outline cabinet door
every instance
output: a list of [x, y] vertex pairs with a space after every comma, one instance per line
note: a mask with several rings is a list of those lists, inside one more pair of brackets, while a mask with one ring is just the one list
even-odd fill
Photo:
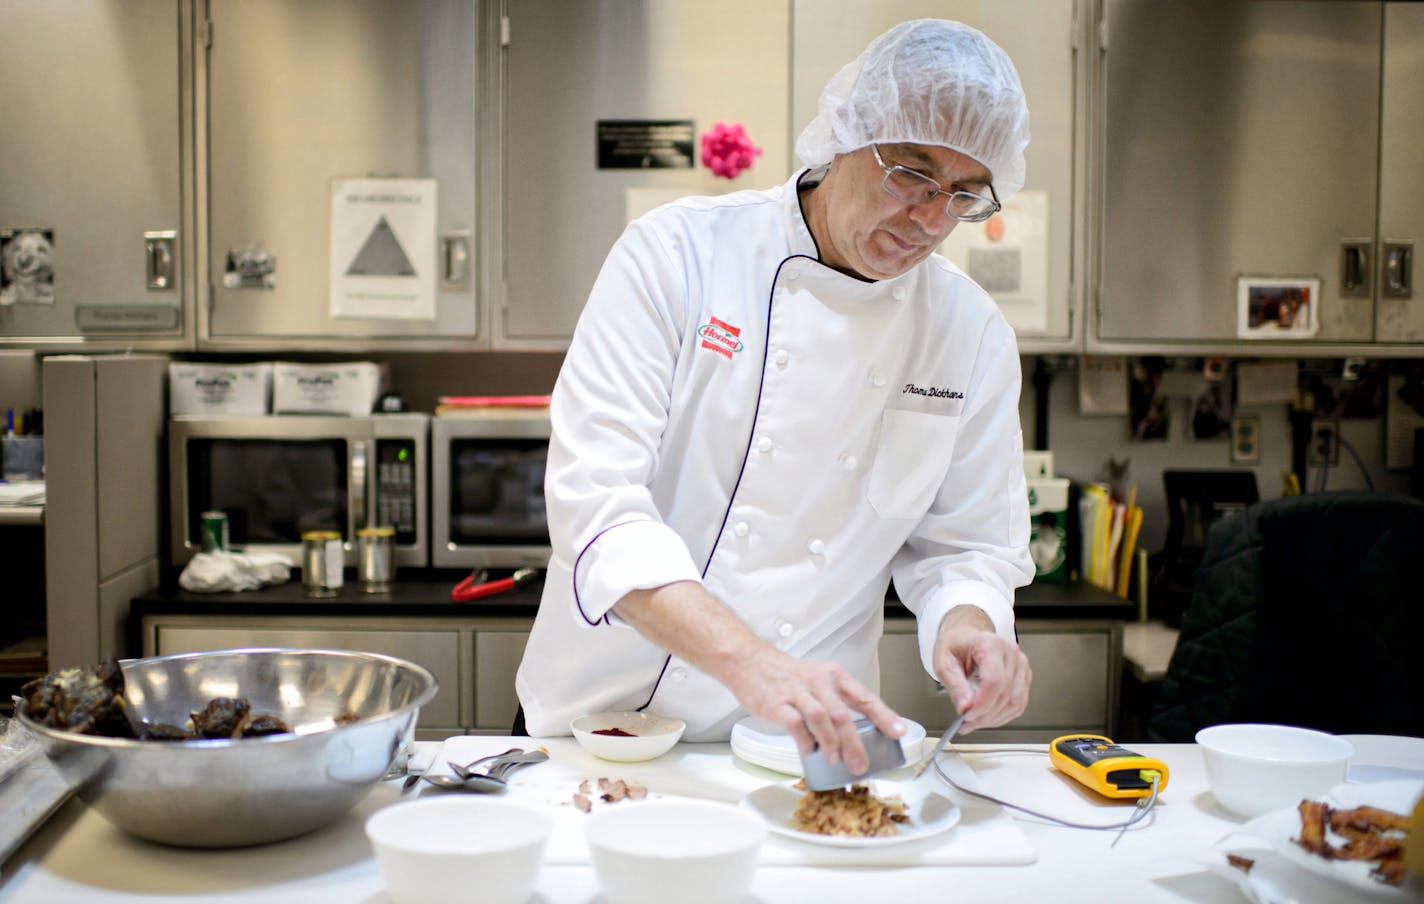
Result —
[[475, 633], [475, 729], [481, 731], [507, 734], [512, 726], [519, 704], [515, 689], [515, 677], [529, 637], [528, 631], [490, 631], [482, 630]]
[[[1393, 2], [1385, 4], [1384, 52], [1382, 100], [1378, 266], [1376, 270], [1377, 313], [1376, 338], [1382, 342], [1424, 342], [1424, 295], [1418, 284], [1418, 254], [1424, 251], [1424, 166], [1420, 165], [1421, 148], [1424, 144], [1424, 4]], [[1390, 272], [1397, 267], [1404, 268], [1402, 273]], [[1403, 281], [1405, 291], [1395, 281]]]
[[1341, 293], [1342, 241], [1371, 241], [1375, 231], [1381, 8], [1376, 2], [1240, 2], [1236, 0], [1105, 0], [1102, 149], [1095, 195], [1101, 203], [1097, 339], [1181, 343], [1234, 341], [1237, 337], [1237, 277], [1318, 278], [1318, 331], [1311, 343], [1372, 340], [1373, 300]]
[[[205, 145], [209, 238], [206, 263], [210, 296], [203, 337], [211, 348], [238, 345], [321, 347], [430, 347], [471, 341], [478, 331], [474, 280], [468, 268], [474, 251], [476, 158], [476, 0], [210, 0], [211, 41], [205, 55], [207, 130]], [[435, 272], [436, 297], [434, 318], [333, 316], [330, 289], [333, 180], [373, 178], [435, 179], [437, 183], [436, 236], [426, 255], [417, 252], [428, 244], [391, 230], [415, 274]], [[464, 278], [446, 281], [443, 239], [462, 241], [467, 254]], [[255, 260], [274, 262], [269, 279], [255, 269], [248, 279], [225, 278], [243, 256]]]
[[[565, 348], [606, 254], [627, 223], [630, 209], [640, 213], [654, 200], [774, 186], [789, 177], [787, 127], [789, 14], [786, 0], [724, 0], [716, 3], [682, 0], [507, 0], [509, 42], [504, 48], [501, 155], [503, 177], [495, 182], [501, 210], [497, 280], [502, 281], [504, 299], [495, 317], [494, 344], [504, 348]], [[596, 124], [601, 120], [692, 120], [694, 133], [693, 168], [599, 169]], [[751, 169], [730, 181], [713, 176], [700, 162], [696, 138], [720, 121], [740, 122], [763, 152]]]
[[[181, 149], [179, 5], [171, 0], [92, 0], [82, 3], [37, 3], [26, 0], [0, 0], [0, 85], [0, 242], [5, 260], [0, 285], [0, 344], [71, 337], [97, 349], [108, 341], [128, 346], [181, 348], [184, 339], [183, 286], [179, 271]], [[149, 285], [146, 234], [169, 233], [166, 261], [156, 246], [151, 259], [167, 271]], [[133, 342], [135, 336], [158, 341]]]
[[[975, 742], [1046, 741], [1073, 731], [1086, 731], [1110, 735], [1116, 729], [1121, 670], [1121, 625], [1110, 621], [1022, 620], [1017, 625], [1020, 645], [1033, 669], [1033, 684], [1026, 713], [1003, 728], [977, 731], [971, 736]], [[943, 687], [926, 673], [921, 664], [913, 619], [887, 619], [879, 648], [882, 699], [903, 715], [922, 724], [932, 736], [945, 730], [954, 710]]]
[[[1023, 84], [1030, 111], [1031, 139], [1026, 156], [1027, 173], [1026, 194], [1039, 196], [1045, 206], [1046, 268], [1030, 266], [1030, 253], [1039, 253], [1031, 244], [1024, 246], [1017, 290], [991, 288], [991, 294], [1040, 297], [1046, 311], [1025, 319], [1018, 305], [1004, 305], [1025, 350], [1047, 350], [1072, 340], [1075, 227], [1075, 94], [1080, 83], [1074, 50], [1076, 21], [1073, 0], [1001, 0], [992, 4], [967, 0], [795, 0], [793, 16], [791, 139], [795, 139], [816, 113], [819, 93], [832, 76], [863, 51], [871, 40], [901, 21], [929, 17], [959, 20], [982, 31], [1009, 54]], [[955, 233], [986, 228], [983, 224], [961, 224]], [[1041, 319], [1042, 325], [1024, 326], [1026, 319]]]

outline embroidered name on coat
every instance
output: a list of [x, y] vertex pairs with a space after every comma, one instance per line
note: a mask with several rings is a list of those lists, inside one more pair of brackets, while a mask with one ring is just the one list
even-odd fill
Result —
[[739, 339], [740, 328], [732, 326], [716, 317], [710, 317], [710, 320], [699, 327], [698, 334], [701, 338], [701, 347], [711, 350], [730, 359], [744, 348], [744, 343]]
[[911, 394], [935, 398], [958, 399], [964, 399], [963, 393], [959, 391], [932, 387], [921, 387], [912, 383], [906, 383], [902, 390], [902, 394]]

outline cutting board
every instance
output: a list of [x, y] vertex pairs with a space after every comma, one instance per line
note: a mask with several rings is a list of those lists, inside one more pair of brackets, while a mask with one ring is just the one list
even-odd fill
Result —
[[[615, 763], [594, 758], [569, 738], [539, 740], [502, 737], [462, 736], [446, 740], [429, 771], [448, 773], [450, 761], [463, 764], [517, 746], [545, 746], [551, 760], [513, 773], [505, 798], [551, 809], [555, 824], [544, 859], [551, 864], [589, 864], [591, 860], [582, 823], [588, 818], [571, 803], [579, 783], [587, 778], [595, 787], [597, 778], [621, 779], [648, 787], [649, 799], [687, 797], [737, 803], [748, 793], [767, 784], [789, 781], [790, 777], [745, 762], [733, 756], [727, 744], [682, 744], [655, 760], [641, 763]], [[857, 867], [928, 865], [1017, 865], [1035, 862], [1037, 852], [1017, 824], [999, 806], [969, 797], [944, 784], [932, 770], [916, 781], [929, 783], [961, 808], [962, 820], [947, 832], [917, 841], [869, 848], [829, 847], [771, 833], [762, 849], [762, 866], [822, 866]], [[967, 764], [955, 754], [944, 755], [944, 768], [958, 783], [972, 790], [981, 790], [977, 778]], [[638, 800], [608, 804], [594, 798], [593, 807], [637, 806]], [[888, 775], [890, 779], [909, 780], [910, 769]], [[441, 792], [422, 782], [421, 794]]]

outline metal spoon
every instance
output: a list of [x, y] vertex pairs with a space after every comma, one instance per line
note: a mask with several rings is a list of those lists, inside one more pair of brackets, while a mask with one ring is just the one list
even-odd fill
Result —
[[506, 757], [525, 752], [520, 748], [512, 748], [501, 753], [480, 758], [467, 764], [461, 765], [452, 762], [448, 764], [456, 776], [463, 779], [472, 776], [474, 766], [489, 762], [493, 763], [501, 761]]
[[518, 754], [504, 757], [487, 769], [487, 774], [501, 779], [517, 769], [549, 760], [549, 755], [542, 748], [529, 751], [522, 751]]
[[473, 773], [463, 779], [457, 777], [444, 775], [424, 775], [426, 781], [443, 789], [482, 793], [498, 793], [508, 787], [504, 777], [516, 769], [548, 760], [548, 754], [541, 750], [523, 751], [497, 758], [486, 774]]
[[427, 774], [423, 776], [425, 781], [442, 789], [488, 793], [499, 793], [506, 789], [507, 783], [500, 779], [481, 774], [472, 774], [467, 778], [463, 779], [442, 774]]

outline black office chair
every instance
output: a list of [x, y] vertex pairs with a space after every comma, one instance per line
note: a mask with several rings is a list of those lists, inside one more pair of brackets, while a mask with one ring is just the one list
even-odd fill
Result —
[[1291, 496], [1256, 504], [1215, 524], [1210, 531], [1177, 646], [1148, 722], [1147, 735], [1153, 741], [1191, 741], [1199, 728], [1223, 722], [1276, 722], [1340, 733], [1373, 733], [1424, 736], [1424, 510], [1424, 501], [1389, 494], [1348, 491]]

